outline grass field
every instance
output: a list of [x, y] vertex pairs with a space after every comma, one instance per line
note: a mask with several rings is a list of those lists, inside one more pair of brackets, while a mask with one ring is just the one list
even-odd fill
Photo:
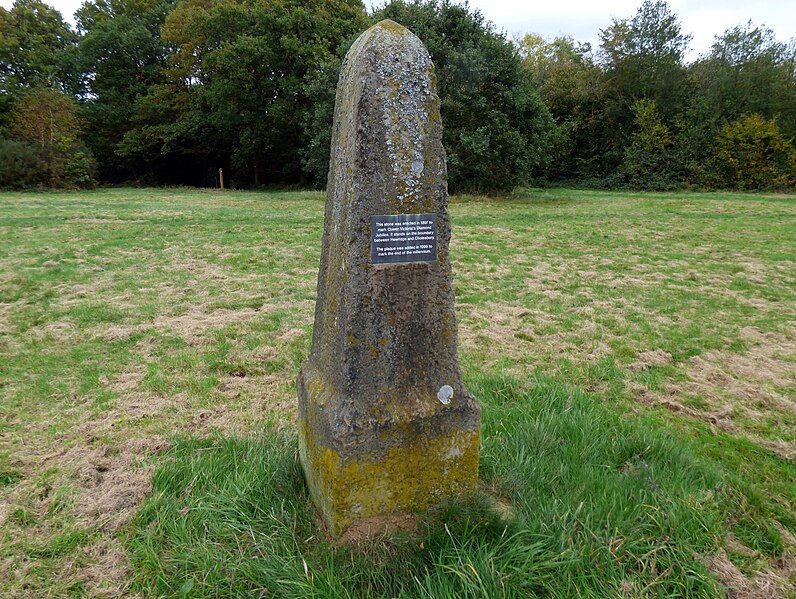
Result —
[[76, 193], [0, 194], [0, 596], [357, 597], [796, 597], [796, 197], [732, 194], [628, 194], [565, 190], [528, 190], [506, 198], [454, 197], [451, 202], [460, 356], [466, 382], [483, 406], [482, 489], [474, 499], [447, 505], [421, 518], [417, 532], [356, 546], [338, 546], [325, 537], [307, 497], [296, 462], [295, 378], [309, 348], [323, 213], [323, 194], [119, 189]]

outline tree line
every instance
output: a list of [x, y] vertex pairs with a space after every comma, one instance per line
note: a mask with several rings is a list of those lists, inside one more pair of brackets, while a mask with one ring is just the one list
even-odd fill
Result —
[[612, 20], [601, 32], [597, 49], [566, 36], [549, 40], [533, 34], [512, 41], [474, 10], [447, 0], [392, 0], [369, 15], [360, 0], [87, 0], [77, 12], [75, 29], [54, 9], [39, 0], [16, 0], [10, 11], [0, 8], [0, 187], [89, 186], [98, 183], [217, 186], [220, 168], [233, 186], [325, 185], [335, 90], [342, 60], [349, 46], [368, 25], [387, 17], [406, 25], [424, 41], [436, 66], [451, 191], [494, 192], [531, 182], [562, 182], [604, 187], [670, 189], [682, 187], [756, 189], [796, 187], [796, 40], [781, 42], [764, 26], [743, 23], [716, 36], [710, 51], [688, 63], [689, 39], [666, 1], [644, 0], [634, 16]]

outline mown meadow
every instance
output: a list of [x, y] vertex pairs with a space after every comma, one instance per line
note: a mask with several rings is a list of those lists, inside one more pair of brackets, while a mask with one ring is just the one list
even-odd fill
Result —
[[504, 197], [454, 196], [450, 203], [460, 354], [465, 380], [483, 407], [483, 438], [480, 493], [421, 516], [414, 531], [344, 545], [328, 539], [312, 507], [297, 464], [295, 378], [310, 345], [324, 200], [320, 192], [224, 192], [189, 189], [102, 189], [82, 192], [0, 193], [0, 597], [122, 596], [225, 597], [793, 597], [796, 573], [796, 196], [718, 193], [640, 193], [525, 189]]

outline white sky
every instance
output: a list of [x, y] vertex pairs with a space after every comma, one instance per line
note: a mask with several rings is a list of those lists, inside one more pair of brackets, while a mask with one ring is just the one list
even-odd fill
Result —
[[[528, 0], [470, 0], [471, 7], [480, 9], [484, 16], [511, 37], [520, 37], [526, 33], [533, 32], [549, 37], [568, 35], [581, 42], [591, 42], [596, 48], [599, 30], [608, 26], [613, 18], [628, 18], [633, 16], [642, 0], [576, 0], [532, 2]], [[773, 29], [778, 40], [784, 42], [796, 37], [796, 0], [669, 0], [670, 8], [679, 16], [683, 32], [693, 36], [691, 58], [708, 50], [715, 36], [736, 25], [744, 24], [750, 19], [757, 25], [764, 24]], [[68, 21], [73, 22], [72, 16], [83, 0], [49, 0], [50, 4], [60, 11]], [[364, 0], [367, 7], [383, 5], [384, 0]], [[14, 0], [0, 0], [0, 5], [9, 9]]]

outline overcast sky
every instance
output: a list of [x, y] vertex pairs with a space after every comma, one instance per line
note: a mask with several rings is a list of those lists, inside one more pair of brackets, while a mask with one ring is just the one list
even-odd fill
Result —
[[[527, 0], [470, 0], [470, 6], [481, 10], [485, 17], [512, 37], [519, 37], [532, 31], [547, 37], [569, 35], [579, 41], [597, 44], [599, 30], [608, 26], [614, 17], [619, 19], [632, 17], [642, 0], [569, 0], [565, 1], [545, 0], [534, 2]], [[669, 6], [679, 16], [683, 32], [693, 36], [691, 59], [709, 48], [715, 35], [723, 33], [728, 28], [745, 23], [751, 19], [756, 25], [765, 24], [773, 29], [778, 40], [786, 42], [796, 36], [796, 0], [669, 0]], [[50, 0], [50, 4], [60, 11], [67, 20], [73, 22], [72, 16], [83, 0]], [[383, 5], [383, 0], [364, 0], [368, 8]], [[9, 9], [14, 0], [0, 0], [0, 5]]]

